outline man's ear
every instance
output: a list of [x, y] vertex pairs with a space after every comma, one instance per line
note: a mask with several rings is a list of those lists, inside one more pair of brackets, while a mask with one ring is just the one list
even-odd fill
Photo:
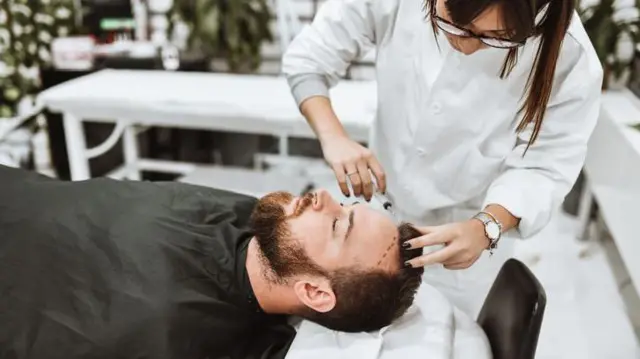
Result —
[[336, 306], [336, 298], [328, 279], [320, 277], [313, 277], [309, 278], [303, 278], [295, 282], [293, 288], [296, 295], [301, 302], [306, 306], [318, 312], [323, 313], [331, 311]]

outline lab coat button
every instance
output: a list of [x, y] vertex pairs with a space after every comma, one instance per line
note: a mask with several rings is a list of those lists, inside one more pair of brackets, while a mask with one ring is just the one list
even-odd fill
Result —
[[417, 152], [420, 157], [423, 157], [426, 153], [425, 149], [420, 147], [418, 149], [417, 147]]
[[432, 113], [436, 115], [441, 113], [441, 105], [437, 103], [434, 103], [431, 107], [431, 109]]

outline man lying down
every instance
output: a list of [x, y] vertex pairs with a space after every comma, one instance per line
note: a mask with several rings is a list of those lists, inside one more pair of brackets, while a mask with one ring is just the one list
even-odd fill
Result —
[[44, 358], [48, 359], [101, 358], [285, 358], [297, 333], [289, 323], [289, 315], [300, 316], [327, 332], [375, 332], [402, 317], [413, 302], [421, 280], [421, 269], [403, 269], [402, 262], [419, 254], [401, 249], [401, 243], [419, 234], [407, 224], [397, 227], [384, 215], [364, 205], [343, 207], [322, 190], [299, 198], [285, 193], [273, 193], [260, 199], [214, 189], [175, 183], [128, 182], [100, 179], [78, 182], [61, 182], [29, 172], [0, 166], [0, 358]]

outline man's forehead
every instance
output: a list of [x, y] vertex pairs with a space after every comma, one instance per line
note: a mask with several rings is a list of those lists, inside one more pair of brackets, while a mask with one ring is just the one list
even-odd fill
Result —
[[378, 259], [376, 263], [376, 267], [386, 267], [396, 269], [398, 266], [399, 261], [398, 259], [400, 247], [399, 242], [399, 233], [397, 228], [391, 236], [385, 236], [384, 242]]
[[392, 242], [391, 241], [382, 254], [379, 260], [376, 264], [376, 266], [380, 266], [388, 257], [393, 256], [395, 252], [394, 249], [397, 245], [396, 243]]

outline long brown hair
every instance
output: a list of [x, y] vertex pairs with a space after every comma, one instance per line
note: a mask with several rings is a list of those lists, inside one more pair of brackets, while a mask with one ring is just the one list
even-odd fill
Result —
[[[512, 39], [516, 41], [522, 40], [532, 36], [540, 36], [540, 42], [533, 65], [528, 77], [523, 94], [527, 97], [517, 113], [523, 117], [517, 127], [517, 132], [521, 132], [533, 123], [533, 131], [527, 146], [527, 150], [536, 140], [540, 131], [552, 90], [557, 61], [560, 54], [562, 43], [572, 18], [576, 4], [574, 0], [446, 0], [446, 7], [453, 22], [462, 26], [468, 25], [488, 8], [497, 5], [502, 13], [506, 27], [513, 32]], [[516, 65], [518, 57], [518, 49], [510, 49], [500, 72], [500, 78], [506, 78]], [[425, 0], [425, 6], [432, 19], [436, 14], [436, 0]], [[537, 17], [545, 6], [549, 6], [536, 24]], [[438, 32], [435, 21], [431, 21], [434, 31]]]

